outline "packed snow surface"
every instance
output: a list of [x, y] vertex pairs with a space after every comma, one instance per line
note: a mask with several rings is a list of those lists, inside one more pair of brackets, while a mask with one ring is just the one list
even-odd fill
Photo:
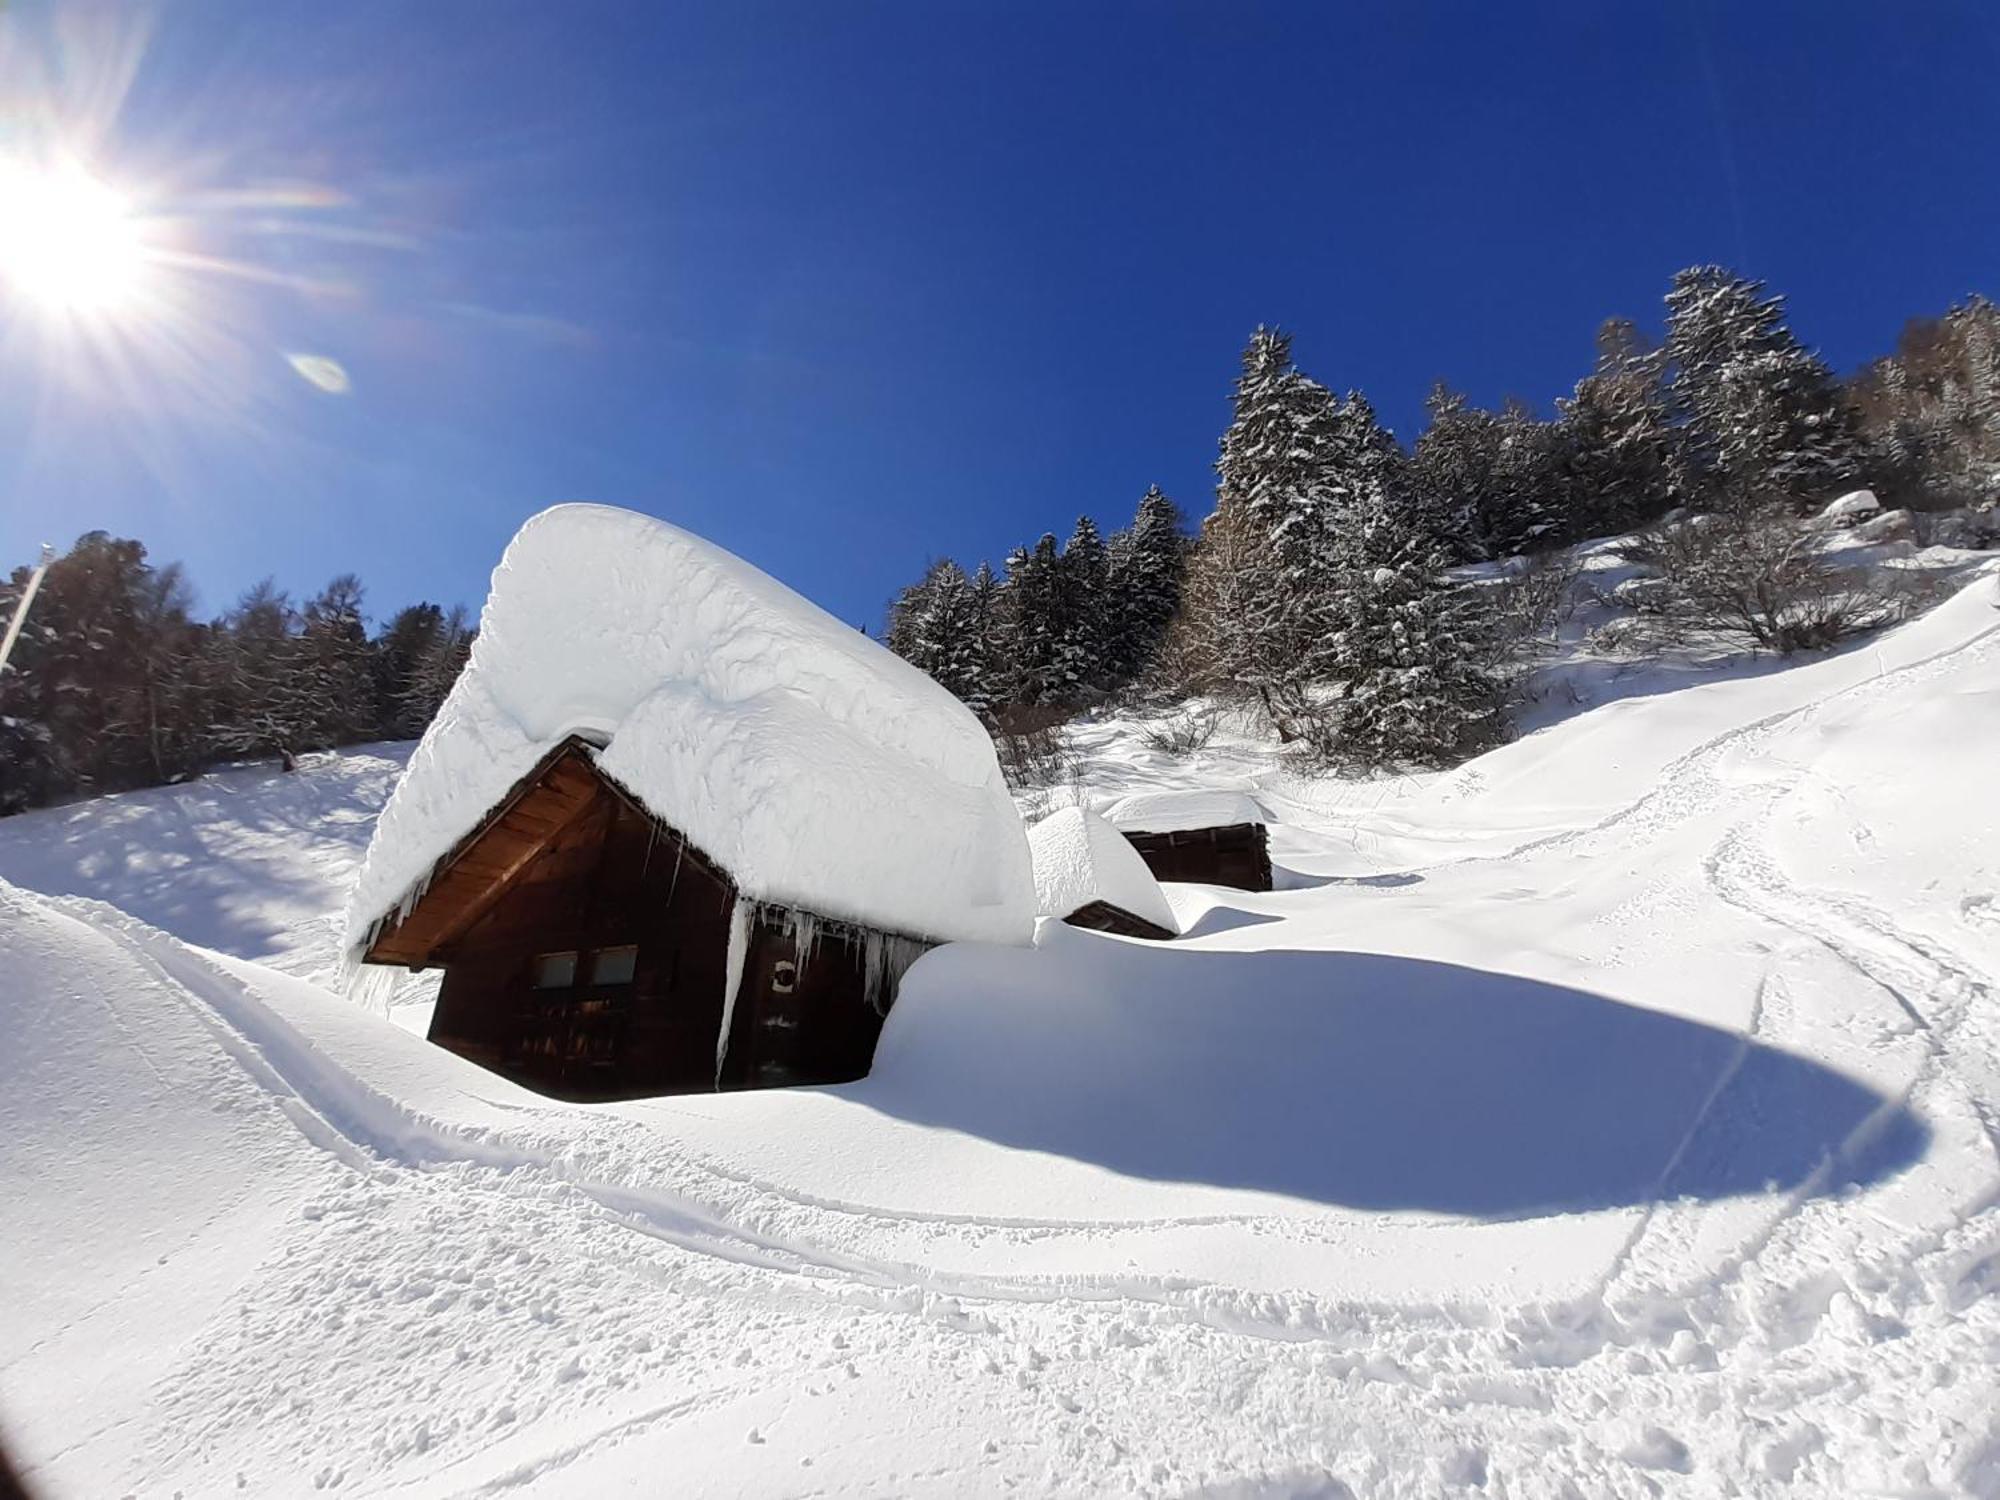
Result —
[[923, 939], [1028, 942], [1035, 910], [1026, 835], [985, 730], [965, 707], [921, 672], [740, 559], [668, 523], [606, 506], [562, 505], [528, 520], [497, 566], [469, 664], [414, 754], [380, 821], [348, 908], [348, 945], [358, 948], [372, 923], [407, 899], [451, 846], [474, 827], [547, 751], [575, 732], [604, 741], [599, 765], [730, 873], [745, 896]]
[[1201, 789], [1133, 793], [1116, 799], [1103, 808], [1102, 816], [1116, 828], [1125, 833], [1168, 833], [1266, 822], [1266, 814], [1252, 796], [1236, 791]]
[[1028, 831], [1040, 912], [1061, 919], [1092, 903], [1102, 901], [1173, 933], [1178, 930], [1178, 921], [1160, 885], [1134, 847], [1104, 819], [1080, 807], [1070, 807], [1043, 818]]
[[336, 898], [396, 758], [386, 747], [0, 821], [0, 1286], [0, 1425], [39, 1495], [1056, 1495], [1489, 1497], [2000, 1494], [2000, 798], [2000, 597], [1990, 572], [1918, 622], [1786, 670], [1631, 675], [1612, 698], [1446, 774], [1363, 782], [1305, 781], [1233, 728], [1178, 759], [1115, 719], [1077, 729], [1084, 796], [1228, 787], [1266, 810], [1281, 890], [1166, 886], [1184, 937], [1148, 945], [1046, 923], [1041, 948], [954, 943], [910, 969], [870, 1078], [848, 1086], [576, 1106], [538, 1098], [330, 994]]

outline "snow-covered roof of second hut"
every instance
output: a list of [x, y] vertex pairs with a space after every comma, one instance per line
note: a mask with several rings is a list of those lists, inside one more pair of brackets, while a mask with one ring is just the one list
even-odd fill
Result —
[[727, 871], [745, 896], [920, 938], [1026, 943], [1036, 910], [1028, 843], [986, 730], [954, 696], [879, 644], [725, 550], [663, 521], [610, 507], [564, 504], [531, 518], [496, 567], [469, 663], [415, 752], [380, 819], [348, 907], [348, 945], [358, 948], [373, 923], [416, 891], [435, 865], [543, 756], [573, 733], [601, 742], [600, 767]]
[[1042, 912], [1061, 919], [1092, 903], [1101, 901], [1175, 934], [1180, 926], [1159, 884], [1137, 850], [1103, 818], [1076, 806], [1052, 813], [1028, 830], [1038, 901]]
[[1188, 790], [1137, 793], [1121, 798], [1103, 809], [1104, 818], [1123, 833], [1165, 833], [1266, 822], [1266, 815], [1255, 799], [1245, 792], [1220, 790]]

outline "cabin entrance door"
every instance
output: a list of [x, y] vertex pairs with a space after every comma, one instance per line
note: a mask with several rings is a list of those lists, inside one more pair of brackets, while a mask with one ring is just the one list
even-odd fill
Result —
[[752, 1032], [751, 1085], [758, 1087], [773, 1087], [815, 1081], [806, 1056], [807, 1020], [803, 991], [798, 982], [796, 964], [782, 958], [772, 963], [758, 994]]

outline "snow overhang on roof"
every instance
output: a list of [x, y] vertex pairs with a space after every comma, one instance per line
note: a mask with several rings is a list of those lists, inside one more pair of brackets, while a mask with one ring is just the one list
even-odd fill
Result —
[[527, 521], [497, 566], [468, 665], [418, 747], [380, 819], [346, 911], [349, 951], [426, 882], [435, 864], [552, 749], [573, 733], [604, 742], [596, 760], [606, 773], [716, 862], [749, 898], [924, 939], [1028, 943], [1036, 906], [1028, 844], [986, 730], [951, 694], [873, 640], [722, 549], [670, 524], [612, 507], [564, 504]]

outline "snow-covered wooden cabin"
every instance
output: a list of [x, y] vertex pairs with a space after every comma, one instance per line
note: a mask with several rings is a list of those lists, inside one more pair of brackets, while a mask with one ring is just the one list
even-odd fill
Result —
[[1028, 833], [1040, 912], [1078, 927], [1155, 940], [1168, 940], [1178, 935], [1178, 922], [1157, 880], [1134, 848], [1103, 818], [1080, 807], [1071, 807], [1042, 818]]
[[349, 952], [359, 963], [443, 969], [431, 1040], [551, 1095], [594, 1098], [844, 1080], [864, 1075], [903, 970], [928, 947], [951, 940], [1027, 943], [1037, 907], [1027, 840], [984, 728], [954, 697], [875, 642], [721, 549], [649, 516], [572, 504], [530, 519], [498, 565], [469, 664], [417, 749], [380, 819], [347, 911]]
[[1104, 809], [1103, 817], [1131, 843], [1158, 880], [1203, 883], [1251, 891], [1272, 890], [1272, 873], [1265, 816], [1255, 799], [1245, 793], [1225, 791], [1168, 791], [1128, 795]]

